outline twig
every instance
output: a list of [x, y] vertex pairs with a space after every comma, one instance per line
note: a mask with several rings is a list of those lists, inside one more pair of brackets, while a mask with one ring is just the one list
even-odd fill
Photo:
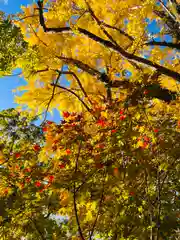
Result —
[[105, 178], [106, 173], [104, 170], [104, 172], [103, 187], [101, 197], [99, 204], [99, 208], [97, 213], [96, 218], [93, 225], [89, 239], [90, 240], [92, 240], [93, 232], [94, 234], [95, 227], [97, 223], [98, 218], [99, 216], [103, 201], [104, 197], [104, 192]]
[[43, 125], [47, 117], [47, 113], [49, 109], [52, 99], [53, 100], [55, 92], [56, 85], [61, 75], [61, 72], [59, 72], [59, 73], [56, 80], [54, 86], [53, 84], [53, 89], [51, 97], [47, 105], [47, 107], [45, 113], [44, 119], [41, 124], [41, 127]]
[[112, 26], [104, 22], [101, 22], [101, 26], [102, 25], [109, 28], [119, 31], [120, 33], [121, 34], [127, 37], [129, 40], [134, 41], [134, 38], [122, 30], [114, 26]]
[[75, 96], [77, 99], [78, 97], [78, 99], [83, 105], [87, 110], [88, 112], [92, 114], [92, 111], [91, 110], [87, 105], [80, 97], [80, 96], [76, 94], [76, 93], [69, 89], [65, 87], [61, 86], [57, 84], [53, 84], [53, 83], [50, 85], [55, 86], [68, 92]]
[[[79, 220], [77, 207], [76, 200], [76, 184], [74, 180], [74, 184], [73, 199], [74, 209], [76, 218], [77, 226], [78, 224], [78, 229], [81, 239], [81, 240], [85, 240], [85, 239], [83, 235]], [[78, 162], [79, 158], [82, 145], [82, 141], [80, 141], [78, 152], [76, 160], [75, 169], [75, 175], [78, 169]]]
[[37, 16], [38, 18], [39, 14], [34, 14], [32, 15], [26, 16], [18, 19], [19, 21], [29, 18]]
[[61, 71], [61, 72], [57, 70], [59, 73], [64, 74], [69, 74], [73, 75], [73, 76], [76, 80], [80, 88], [84, 95], [89, 101], [91, 104], [92, 104], [87, 94], [87, 93], [81, 83], [81, 82], [75, 73], [70, 71]]
[[165, 11], [166, 12], [167, 12], [170, 17], [176, 22], [178, 22], [176, 20], [176, 16], [175, 18], [174, 14], [171, 13], [168, 8], [167, 8], [162, 0], [159, 0], [159, 1], [161, 5]]
[[160, 182], [160, 176], [159, 169], [156, 171], [158, 171], [157, 174], [157, 193], [158, 197], [157, 195], [158, 206], [158, 210], [157, 223], [158, 224], [157, 229], [158, 227], [157, 232], [157, 240], [159, 239], [160, 222], [161, 205], [161, 201], [160, 196], [161, 198]]
[[30, 217], [28, 215], [29, 220], [30, 219], [34, 226], [36, 230], [39, 234], [42, 240], [46, 240], [44, 236], [43, 235], [43, 234], [39, 229], [36, 224], [35, 220], [34, 220]]

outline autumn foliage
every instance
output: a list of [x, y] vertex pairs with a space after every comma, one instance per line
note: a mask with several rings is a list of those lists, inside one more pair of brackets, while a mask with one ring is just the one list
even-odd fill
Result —
[[[0, 235], [12, 240], [14, 230], [7, 231], [8, 227], [16, 230], [15, 240], [27, 234], [27, 239], [77, 239], [86, 240], [99, 239], [110, 240], [131, 239], [146, 240], [177, 239], [180, 221], [179, 214], [180, 200], [179, 195], [180, 153], [180, 140], [179, 83], [180, 79], [179, 58], [179, 34], [177, 26], [179, 19], [176, 4], [165, 4], [161, 1], [150, 0], [90, 1], [81, 0], [71, 1], [41, 1], [22, 8], [24, 13], [19, 13], [13, 21], [21, 30], [29, 47], [18, 59], [16, 64], [22, 69], [27, 85], [17, 89], [24, 91], [22, 95], [15, 98], [17, 103], [28, 107], [29, 113], [25, 126], [21, 129], [23, 110], [12, 116], [20, 118], [10, 122], [8, 126], [16, 125], [16, 132], [11, 130], [2, 133], [1, 163], [3, 167], [1, 171], [2, 178], [0, 184], [2, 206]], [[59, 123], [46, 120], [46, 114], [54, 108], [60, 111], [62, 119]], [[31, 117], [45, 112], [40, 128], [31, 125]], [[155, 36], [151, 37], [148, 23], [153, 21], [161, 27]], [[51, 216], [61, 216], [62, 220], [60, 225]], [[165, 41], [167, 33], [172, 39], [171, 44]], [[7, 123], [2, 120], [1, 124], [6, 127]], [[13, 147], [8, 143], [10, 138]], [[157, 42], [154, 37], [162, 40]]]

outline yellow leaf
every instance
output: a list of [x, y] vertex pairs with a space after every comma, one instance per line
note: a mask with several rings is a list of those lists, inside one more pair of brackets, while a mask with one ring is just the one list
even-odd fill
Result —
[[90, 211], [88, 211], [86, 215], [85, 221], [91, 221], [93, 218], [92, 212]]

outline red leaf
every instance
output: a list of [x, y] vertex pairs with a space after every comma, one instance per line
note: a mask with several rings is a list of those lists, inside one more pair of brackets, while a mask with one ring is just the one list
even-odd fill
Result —
[[33, 146], [34, 151], [40, 151], [41, 147], [40, 149], [40, 146], [37, 144]]
[[120, 116], [121, 115], [125, 112], [124, 111], [122, 108], [119, 112]]
[[97, 163], [95, 164], [96, 168], [100, 169], [104, 167], [104, 165], [100, 163]]
[[31, 172], [31, 169], [30, 168], [26, 168], [25, 170], [24, 168], [24, 172]]
[[21, 154], [20, 153], [16, 153], [15, 156], [15, 158], [20, 158]]
[[41, 182], [39, 181], [38, 180], [35, 184], [36, 187], [40, 187], [41, 186]]
[[42, 130], [43, 132], [47, 132], [48, 128], [47, 130], [47, 127], [43, 127]]
[[32, 178], [28, 177], [24, 180], [28, 183], [32, 180], [30, 179]]
[[99, 148], [103, 149], [105, 146], [105, 144], [101, 143], [97, 145], [97, 148]]
[[177, 125], [178, 123], [178, 127], [180, 127], [180, 120], [178, 120]]
[[149, 142], [150, 138], [146, 136], [144, 136], [144, 140], [148, 142]]
[[8, 194], [8, 189], [5, 189], [4, 192], [4, 194]]
[[70, 149], [66, 149], [66, 154], [69, 154], [67, 155], [71, 154], [71, 150]]
[[63, 112], [62, 114], [64, 118], [68, 118], [70, 115], [70, 113], [68, 112]]
[[50, 175], [52, 176], [49, 176], [49, 180], [51, 183], [54, 179], [54, 176]]
[[56, 144], [60, 141], [58, 140], [56, 140], [52, 143], [55, 144]]
[[50, 125], [54, 122], [51, 121], [47, 121], [47, 124]]
[[38, 191], [41, 192], [42, 192], [46, 189], [44, 188], [43, 188]]
[[97, 121], [97, 124], [102, 127], [104, 127], [106, 124], [104, 120], [100, 119]]
[[58, 166], [62, 169], [65, 168], [65, 164], [61, 164]]
[[114, 175], [118, 175], [119, 173], [119, 172], [118, 168], [114, 168]]
[[148, 94], [148, 90], [146, 90], [142, 93], [145, 95]]
[[118, 130], [114, 129], [110, 131], [113, 133], [116, 133], [117, 131]]
[[120, 115], [120, 120], [124, 120], [126, 117], [126, 115], [122, 115], [121, 117]]

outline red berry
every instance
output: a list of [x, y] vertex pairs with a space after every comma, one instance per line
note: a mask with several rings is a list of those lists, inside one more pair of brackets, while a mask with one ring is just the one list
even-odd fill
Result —
[[134, 194], [134, 192], [130, 192], [130, 195], [133, 196]]
[[159, 130], [158, 129], [154, 129], [154, 131], [156, 134]]

